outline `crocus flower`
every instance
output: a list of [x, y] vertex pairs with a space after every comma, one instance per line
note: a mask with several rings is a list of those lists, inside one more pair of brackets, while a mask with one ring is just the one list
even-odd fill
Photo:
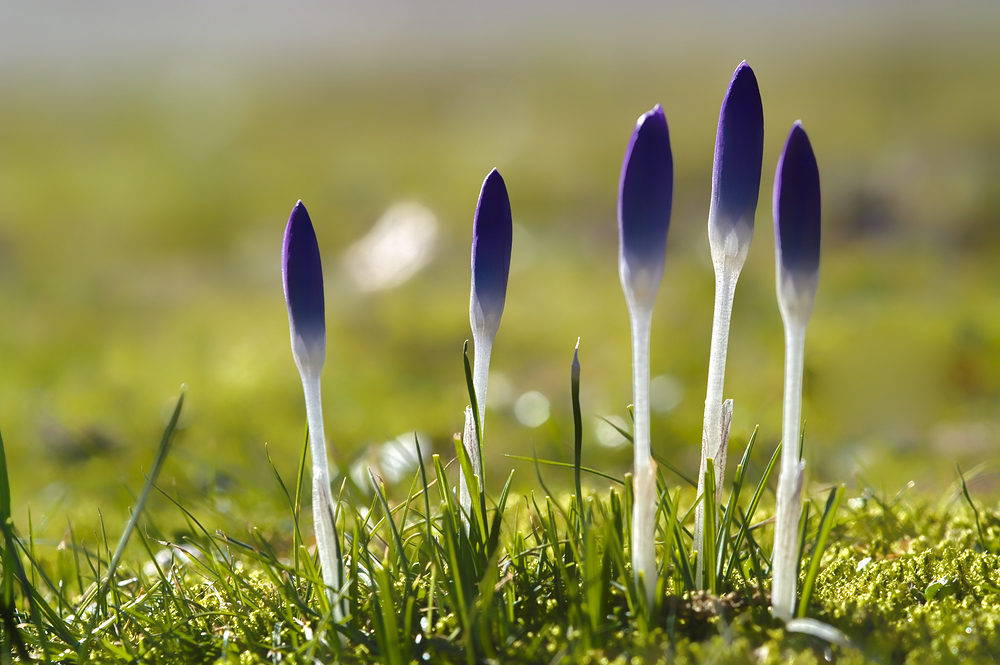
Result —
[[[733, 300], [737, 281], [747, 255], [752, 237], [761, 176], [764, 132], [762, 104], [755, 74], [744, 60], [735, 71], [721, 106], [715, 149], [712, 198], [708, 223], [708, 234], [716, 278], [715, 307], [704, 416], [701, 464], [698, 479], [698, 495], [702, 495], [707, 458], [713, 459], [717, 480], [717, 506], [725, 473], [728, 437], [723, 435], [722, 408], [726, 358]], [[697, 507], [695, 526], [695, 548], [698, 552], [696, 580], [700, 586], [703, 575], [703, 556], [704, 502]]]
[[[336, 510], [331, 491], [321, 403], [320, 378], [325, 356], [325, 319], [323, 282], [321, 260], [314, 229], [304, 205], [299, 201], [293, 209], [286, 227], [282, 250], [282, 277], [289, 318], [292, 352], [302, 380], [313, 466], [313, 514], [317, 548], [323, 577], [331, 600], [341, 587], [341, 553], [335, 518]], [[344, 616], [337, 602], [334, 606], [334, 616], [338, 621]]]
[[[473, 223], [473, 235], [471, 257], [470, 321], [473, 334], [474, 350], [473, 382], [478, 409], [479, 431], [478, 435], [481, 439], [484, 424], [489, 365], [492, 348], [504, 308], [510, 261], [512, 237], [512, 215], [505, 183], [498, 171], [494, 168], [486, 177], [482, 186]], [[473, 465], [473, 471], [483, 482], [483, 474], [480, 443], [474, 440], [465, 444]], [[464, 477], [461, 477], [462, 497], [469, 497]], [[471, 508], [463, 503], [464, 510]]]
[[649, 411], [649, 350], [652, 309], [664, 269], [666, 241], [672, 201], [673, 169], [668, 127], [662, 108], [658, 105], [639, 118], [627, 146], [620, 181], [618, 207], [620, 249], [619, 256], [619, 273], [631, 320], [633, 364], [634, 450], [634, 495], [631, 557], [636, 583], [642, 580], [647, 599], [651, 601], [655, 591], [657, 571], [654, 546], [657, 495], [655, 463], [651, 457]]
[[786, 350], [781, 463], [777, 492], [775, 539], [772, 557], [772, 614], [785, 620], [791, 619], [795, 610], [798, 548], [798, 527], [801, 509], [801, 491], [804, 463], [799, 460], [798, 441], [800, 428], [804, 345], [806, 327], [813, 308], [818, 280], [821, 217], [819, 172], [811, 144], [800, 122], [796, 122], [791, 129], [780, 157], [775, 178], [773, 205], [775, 231], [777, 299], [784, 324]]

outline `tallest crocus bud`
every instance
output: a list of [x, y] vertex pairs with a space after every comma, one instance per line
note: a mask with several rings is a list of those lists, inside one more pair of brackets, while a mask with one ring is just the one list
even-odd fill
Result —
[[[332, 499], [321, 403], [320, 378], [325, 356], [325, 307], [321, 259], [313, 225], [303, 204], [300, 200], [293, 209], [286, 227], [282, 250], [282, 277], [289, 318], [292, 352], [302, 380], [313, 466], [313, 511], [316, 542], [324, 582], [331, 601], [341, 587], [341, 554], [335, 519], [336, 509]], [[334, 619], [340, 620], [343, 615], [339, 603], [334, 603]]]
[[777, 298], [785, 329], [785, 366], [781, 466], [778, 480], [774, 548], [772, 556], [772, 611], [774, 616], [787, 620], [793, 616], [796, 600], [797, 560], [799, 549], [798, 528], [801, 509], [801, 489], [804, 464], [798, 459], [805, 332], [813, 307], [817, 285], [820, 253], [820, 181], [817, 163], [809, 140], [801, 124], [797, 121], [789, 134], [779, 161], [774, 186], [773, 210], [775, 231]]
[[[752, 237], [761, 176], [764, 132], [762, 104], [756, 77], [745, 60], [737, 67], [723, 101], [720, 113], [715, 150], [712, 197], [708, 225], [709, 242], [716, 276], [716, 295], [704, 417], [701, 463], [699, 477], [698, 496], [703, 492], [708, 458], [713, 460], [715, 474], [718, 479], [717, 492], [721, 492], [725, 470], [728, 443], [723, 422], [723, 395], [726, 360], [733, 299], [738, 278], [746, 258]], [[695, 525], [695, 548], [698, 552], [697, 579], [701, 585], [703, 569], [704, 502], [698, 504]]]
[[618, 208], [620, 248], [619, 255], [619, 273], [631, 320], [633, 364], [634, 450], [634, 493], [631, 556], [636, 583], [642, 581], [648, 602], [653, 600], [657, 571], [654, 546], [656, 507], [657, 503], [655, 463], [651, 456], [649, 410], [649, 350], [652, 309], [664, 269], [666, 241], [672, 203], [673, 167], [668, 128], [663, 111], [659, 105], [638, 119], [627, 147], [620, 180]]
[[[484, 423], [490, 356], [504, 307], [511, 255], [512, 233], [512, 215], [507, 190], [503, 179], [497, 170], [493, 169], [483, 182], [474, 218], [471, 257], [470, 322], [473, 334], [474, 350], [473, 384], [477, 403], [479, 428], [475, 438], [467, 434], [471, 428], [467, 426], [463, 442], [482, 487], [483, 472], [480, 446]], [[465, 478], [461, 477], [462, 508], [467, 512], [471, 509], [471, 500]]]

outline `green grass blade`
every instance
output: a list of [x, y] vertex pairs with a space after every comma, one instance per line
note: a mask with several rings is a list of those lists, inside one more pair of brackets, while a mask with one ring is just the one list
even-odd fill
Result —
[[578, 339], [571, 368], [571, 396], [574, 425], [574, 477], [578, 510], [582, 526], [584, 524], [583, 517], [583, 502], [581, 478], [582, 446], [582, 417], [580, 403], [580, 365], [578, 357], [579, 339]]
[[17, 622], [14, 617], [14, 600], [15, 572], [14, 559], [16, 555], [15, 541], [16, 537], [13, 532], [12, 511], [9, 481], [4, 444], [0, 434], [0, 526], [3, 530], [4, 544], [2, 555], [2, 581], [0, 581], [0, 617], [3, 621], [4, 631], [8, 641], [21, 660], [30, 661], [26, 646], [17, 628]]
[[804, 582], [798, 609], [798, 617], [805, 616], [818, 573], [821, 559], [827, 540], [836, 520], [836, 516], [844, 491], [844, 485], [839, 485], [830, 492], [819, 527], [818, 535], [815, 543], [806, 578]]
[[[575, 469], [575, 465], [570, 463], [551, 460], [540, 459], [533, 457], [505, 454], [504, 456], [510, 459], [529, 462], [536, 462], [544, 465]], [[626, 482], [621, 479], [592, 468], [581, 466], [580, 471], [601, 477], [623, 487]]]
[[369, 471], [369, 477], [377, 497], [384, 513], [384, 517], [388, 527], [401, 571], [409, 583], [410, 576], [409, 563], [406, 556], [403, 542], [392, 515], [385, 492], [384, 483], [383, 485], [370, 468]]
[[703, 568], [705, 580], [697, 580], [698, 586], [707, 590], [713, 595], [717, 593], [716, 582], [716, 569], [714, 564], [716, 560], [716, 527], [717, 521], [716, 498], [716, 479], [713, 459], [709, 456], [706, 460], [706, 468], [704, 476], [705, 488], [703, 495], [705, 506], [703, 513], [703, 544], [704, 550], [702, 559], [704, 563]]
[[[471, 515], [465, 516], [470, 522], [469, 534], [471, 538], [476, 529], [471, 528], [474, 521], [479, 534], [486, 534], [484, 515], [482, 509], [481, 484], [477, 482], [479, 476], [473, 473], [470, 459], [460, 437], [456, 435], [453, 439], [457, 457], [471, 497]], [[475, 406], [472, 413], [476, 413]]]
[[742, 523], [731, 551], [723, 579], [729, 579], [740, 553], [743, 541], [749, 536], [749, 531], [754, 514], [768, 484], [769, 479], [777, 464], [782, 446], [779, 441], [768, 463], [756, 488], [745, 516], [740, 509], [742, 517]]
[[990, 552], [985, 539], [980, 519], [979, 511], [972, 499], [967, 486], [966, 480], [959, 466], [956, 463], [956, 470], [959, 474], [963, 496], [970, 507], [973, 513], [977, 529], [978, 539], [980, 546], [984, 552]]
[[747, 469], [757, 436], [759, 427], [755, 427], [748, 442], [741, 460], [736, 469], [733, 482], [733, 487], [722, 518], [722, 523], [717, 536], [717, 546], [716, 577], [719, 590], [722, 592], [728, 589], [728, 578], [725, 573], [726, 564], [730, 547], [733, 542], [731, 531], [732, 522], [735, 516], [735, 506], [738, 505], [745, 479]]
[[[467, 383], [467, 387], [471, 405], [477, 438], [477, 444], [479, 451], [479, 460], [483, 460], [482, 438], [483, 436], [482, 424], [479, 418], [479, 409], [474, 385], [472, 367], [468, 355], [468, 340], [466, 340], [463, 347], [463, 358], [465, 375]], [[485, 487], [484, 477], [480, 479], [483, 487]], [[482, 469], [483, 477], [485, 474], [485, 468]]]
[[[155, 456], [153, 466], [147, 477], [139, 498], [133, 510], [132, 515], [124, 530], [114, 553], [110, 561], [103, 581], [98, 590], [97, 596], [99, 600], [104, 597], [113, 581], [114, 576], [129, 539], [136, 526], [151, 491], [167, 457], [174, 431], [176, 430], [184, 400], [186, 388], [183, 388], [179, 396], [171, 417], [165, 429]], [[83, 663], [88, 659], [90, 646], [93, 638], [93, 627], [98, 615], [96, 612], [88, 622], [87, 629], [84, 633], [84, 639], [78, 651], [78, 660]]]
[[493, 555], [499, 545], [500, 531], [512, 481], [515, 472], [512, 470], [509, 475], [501, 494], [500, 498], [495, 510], [493, 521], [489, 534], [487, 551], [489, 556]]

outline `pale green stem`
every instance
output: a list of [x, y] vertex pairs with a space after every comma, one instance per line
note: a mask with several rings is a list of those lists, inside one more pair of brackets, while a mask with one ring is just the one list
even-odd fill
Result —
[[655, 519], [657, 498], [655, 464], [651, 457], [650, 440], [649, 389], [650, 376], [649, 361], [650, 333], [652, 308], [630, 304], [632, 332], [633, 370], [634, 454], [634, 499], [632, 529], [632, 559], [633, 571], [636, 581], [643, 580], [647, 601], [652, 602], [657, 580], [657, 568], [655, 560]]
[[[713, 459], [716, 471], [716, 503], [718, 504], [725, 475], [727, 451], [723, 440], [722, 413], [725, 371], [733, 301], [740, 268], [734, 270], [728, 266], [717, 267], [715, 303], [703, 426], [703, 437], [698, 482], [697, 497], [701, 496], [704, 490], [704, 478], [707, 457]], [[697, 567], [695, 580], [698, 588], [703, 588], [704, 559], [703, 555], [704, 511], [704, 501], [696, 507], [694, 547], [697, 552]]]
[[799, 438], [801, 419], [802, 387], [806, 322], [789, 321], [786, 316], [785, 327], [785, 373], [781, 463], [777, 489], [777, 499], [774, 547], [772, 557], [772, 613], [777, 619], [790, 620], [794, 614], [796, 596], [798, 543], [798, 527], [801, 509], [801, 479], [802, 469], [799, 459]]
[[[478, 407], [479, 425], [480, 437], [485, 430], [485, 419], [489, 366], [493, 342], [493, 338], [483, 339], [484, 335], [474, 337], [474, 351], [473, 384]], [[482, 461], [480, 457], [480, 450], [468, 451], [473, 462], [473, 470], [483, 481], [483, 472]]]
[[[313, 470], [313, 498], [312, 502], [317, 549], [323, 578], [331, 604], [341, 589], [341, 551], [335, 521], [336, 507], [332, 498], [323, 420], [320, 381], [319, 373], [301, 372], [304, 392]], [[342, 608], [338, 602], [333, 604], [334, 619], [339, 622], [343, 617]]]

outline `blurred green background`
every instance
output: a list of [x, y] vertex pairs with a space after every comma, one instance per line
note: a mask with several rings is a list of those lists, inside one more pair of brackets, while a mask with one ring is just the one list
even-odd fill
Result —
[[[770, 196], [776, 159], [792, 121], [801, 118], [817, 153], [823, 185], [824, 241], [819, 293], [806, 348], [805, 455], [813, 483], [865, 482], [892, 495], [909, 481], [938, 497], [955, 478], [954, 465], [986, 465], [976, 491], [993, 491], [1000, 440], [1000, 14], [997, 3], [704, 3], [695, 8], [647, 2], [613, 3], [317, 3], [33, 3], [2, 0], [0, 18], [0, 419], [12, 475], [16, 520], [59, 535], [68, 518], [92, 525], [98, 508], [119, 519], [140, 484], [180, 384], [188, 384], [188, 411], [161, 484], [227, 528], [282, 509], [264, 446], [283, 475], [293, 477], [305, 427], [301, 391], [290, 351], [278, 260], [284, 222], [297, 199], [305, 201], [316, 227], [326, 267], [328, 354], [323, 386], [330, 448], [344, 469], [372, 466], [407, 488], [412, 434], [447, 458], [467, 400], [460, 352], [467, 337], [471, 222], [482, 178], [496, 165], [508, 183], [516, 227], [507, 305], [493, 355], [485, 455], [491, 487], [515, 467], [520, 488], [538, 487], [531, 465], [505, 459], [504, 453], [572, 460], [569, 372], [574, 343], [581, 336], [585, 463], [619, 475], [629, 468], [632, 452], [599, 418], [626, 420], [631, 396], [629, 328], [617, 274], [616, 194], [623, 151], [636, 117], [660, 102], [671, 128], [677, 178], [667, 262], [653, 326], [654, 449], [691, 473], [697, 468], [714, 288], [705, 229], [718, 108], [733, 70], [745, 57], [758, 76], [765, 109], [765, 156], [755, 239], [736, 295], [725, 395], [734, 398], [733, 447], [741, 447], [757, 423], [766, 456], [780, 436], [783, 339], [774, 293]], [[546, 479], [557, 487], [571, 477], [547, 468]]]

